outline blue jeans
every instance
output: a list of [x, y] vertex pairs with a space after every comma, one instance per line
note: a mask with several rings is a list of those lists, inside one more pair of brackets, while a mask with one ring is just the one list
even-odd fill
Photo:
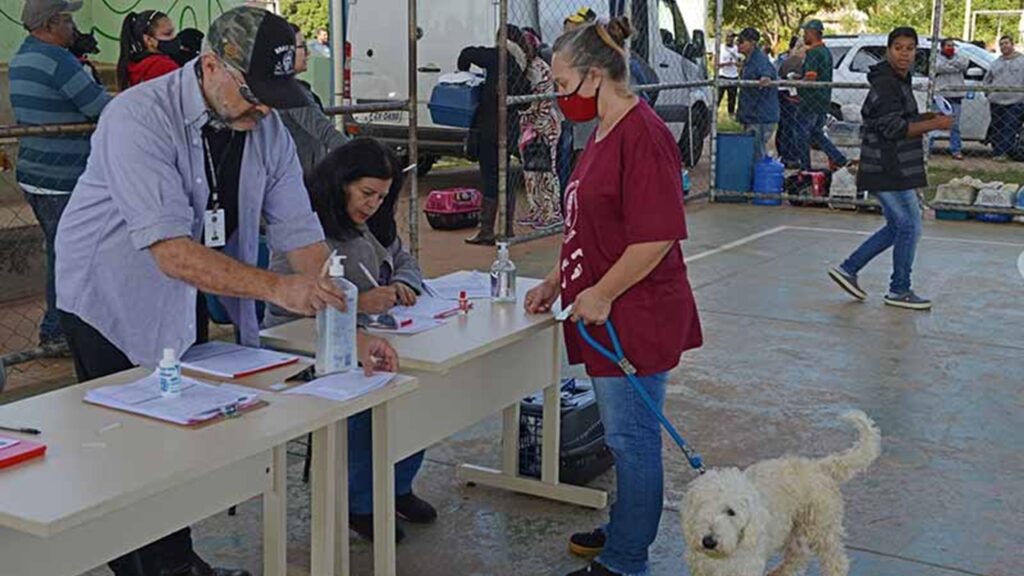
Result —
[[[349, 469], [349, 513], [359, 515], [368, 515], [373, 513], [372, 428], [371, 411], [367, 410], [348, 419], [349, 449], [348, 457]], [[411, 493], [413, 481], [421, 466], [424, 458], [424, 452], [420, 451], [395, 464], [395, 496], [403, 496]]]
[[1024, 104], [1000, 105], [990, 103], [991, 120], [990, 121], [989, 136], [995, 156], [1005, 156], [1014, 148], [1024, 117]]
[[[661, 434], [659, 423], [624, 377], [592, 378], [600, 414], [606, 433], [606, 444], [614, 455], [617, 484], [616, 499], [611, 508], [609, 522], [605, 528], [607, 536], [605, 547], [597, 560], [607, 568], [625, 575], [642, 575], [648, 572], [648, 548], [656, 538], [663, 506], [663, 471]], [[641, 383], [659, 407], [663, 409], [668, 373], [662, 373], [640, 378]]]
[[744, 131], [749, 134], [754, 136], [754, 161], [756, 165], [766, 155], [768, 143], [775, 131], [777, 125], [772, 123], [762, 123], [760, 124], [744, 124]]
[[46, 310], [41, 323], [39, 336], [41, 343], [48, 342], [63, 336], [56, 306], [55, 277], [55, 238], [60, 218], [70, 198], [70, 194], [55, 195], [26, 193], [25, 197], [42, 229], [45, 239], [47, 268], [45, 293], [46, 297]]
[[[948, 99], [952, 107], [954, 122], [950, 132], [950, 143], [949, 150], [950, 154], [959, 154], [962, 150], [962, 141], [960, 125], [960, 121], [962, 110], [962, 100], [958, 99]], [[933, 148], [935, 137], [929, 136], [929, 149]]]
[[801, 111], [799, 121], [801, 122], [800, 165], [802, 170], [811, 170], [811, 146], [815, 145], [825, 153], [832, 162], [841, 166], [847, 164], [847, 159], [830, 140], [824, 133], [824, 128], [827, 116], [825, 112], [815, 113], [808, 113]]
[[890, 285], [890, 294], [900, 295], [910, 291], [912, 267], [922, 229], [922, 221], [919, 201], [915, 190], [880, 192], [875, 194], [881, 204], [886, 221], [886, 225], [871, 236], [845, 260], [841, 266], [843, 270], [850, 274], [855, 275], [873, 259], [890, 247], [893, 247], [893, 269]]

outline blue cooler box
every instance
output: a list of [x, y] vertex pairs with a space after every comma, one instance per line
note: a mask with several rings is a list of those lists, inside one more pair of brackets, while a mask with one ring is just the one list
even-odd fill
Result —
[[461, 128], [469, 128], [471, 124], [480, 99], [481, 85], [471, 87], [464, 84], [437, 84], [433, 89], [428, 106], [432, 120], [435, 124]]

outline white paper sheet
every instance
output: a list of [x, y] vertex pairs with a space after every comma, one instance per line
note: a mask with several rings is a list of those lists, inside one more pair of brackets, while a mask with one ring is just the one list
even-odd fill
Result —
[[307, 395], [341, 402], [350, 400], [366, 394], [386, 385], [394, 379], [397, 374], [391, 373], [377, 373], [373, 376], [367, 378], [360, 370], [351, 372], [331, 374], [317, 379], [303, 385], [287, 390], [282, 394]]
[[181, 358], [182, 367], [200, 373], [226, 378], [236, 378], [296, 362], [299, 358], [293, 355], [269, 350], [248, 347], [226, 342], [215, 341], [191, 347]]
[[127, 384], [102, 387], [87, 391], [84, 399], [88, 402], [183, 425], [199, 423], [216, 417], [225, 410], [245, 408], [259, 400], [259, 394], [248, 388], [244, 393], [238, 390], [207, 384], [182, 376], [182, 393], [175, 397], [165, 397], [160, 393], [159, 376], [154, 373], [138, 381]]
[[412, 306], [396, 306], [389, 311], [397, 317], [433, 319], [438, 319], [438, 316], [449, 312], [458, 310], [458, 303], [450, 300], [424, 295], [417, 299], [417, 303]]
[[438, 298], [449, 300], [458, 300], [460, 291], [466, 291], [469, 299], [487, 299], [491, 297], [490, 276], [477, 271], [460, 271], [441, 277], [424, 281], [430, 292]]

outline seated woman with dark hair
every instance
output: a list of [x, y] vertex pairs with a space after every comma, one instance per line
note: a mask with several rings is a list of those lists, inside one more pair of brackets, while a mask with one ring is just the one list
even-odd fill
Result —
[[[395, 156], [387, 147], [373, 139], [359, 138], [338, 147], [327, 155], [306, 178], [306, 186], [330, 247], [346, 257], [345, 277], [359, 288], [358, 312], [379, 315], [398, 304], [414, 304], [422, 288], [422, 274], [415, 258], [404, 249], [397, 233], [394, 213], [404, 174]], [[366, 538], [373, 538], [371, 431], [371, 413], [367, 411], [348, 419], [349, 431], [349, 511], [351, 528]], [[424, 452], [419, 452], [395, 464], [396, 511], [400, 518], [413, 523], [431, 523], [437, 518], [435, 508], [412, 493], [412, 483], [422, 464]], [[284, 310], [271, 305], [265, 324], [269, 326], [297, 318]], [[285, 274], [290, 270], [287, 260], [282, 253], [271, 256], [271, 270]], [[396, 540], [405, 536], [398, 526]]]

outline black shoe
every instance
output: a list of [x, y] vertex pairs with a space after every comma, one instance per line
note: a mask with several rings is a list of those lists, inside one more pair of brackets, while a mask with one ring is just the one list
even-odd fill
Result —
[[859, 286], [856, 275], [849, 274], [841, 267], [833, 267], [828, 270], [830, 278], [852, 297], [860, 301], [865, 301], [867, 297], [867, 293]]
[[[350, 514], [349, 519], [350, 529], [354, 531], [365, 539], [372, 542], [374, 538], [374, 531], [373, 514], [364, 515]], [[395, 540], [396, 544], [401, 542], [405, 536], [404, 530], [396, 524], [395, 529]]]
[[211, 566], [193, 552], [190, 566], [170, 572], [161, 572], [173, 576], [251, 576], [251, 572], [241, 569], [216, 568]]
[[908, 291], [902, 294], [896, 294], [890, 293], [885, 296], [884, 301], [886, 305], [914, 310], [925, 311], [932, 309], [932, 302], [915, 294], [913, 291]]
[[437, 518], [437, 511], [431, 504], [418, 497], [413, 493], [396, 497], [396, 513], [398, 517], [411, 523], [420, 524], [429, 524], [435, 522]]
[[620, 576], [620, 574], [612, 571], [596, 561], [593, 561], [587, 566], [579, 570], [571, 572], [566, 576]]
[[606, 534], [601, 527], [590, 532], [575, 533], [570, 538], [569, 549], [572, 554], [586, 558], [591, 558], [596, 556], [601, 553], [605, 545], [606, 539]]

